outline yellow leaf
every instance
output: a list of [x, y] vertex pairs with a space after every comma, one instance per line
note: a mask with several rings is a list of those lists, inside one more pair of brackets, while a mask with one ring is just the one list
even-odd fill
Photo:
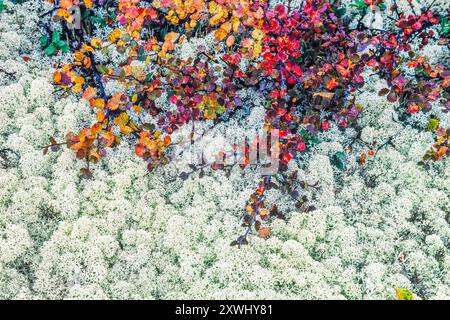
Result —
[[133, 105], [133, 111], [136, 113], [140, 113], [141, 111], [141, 107], [138, 105]]
[[236, 17], [233, 17], [232, 19], [232, 28], [234, 33], [238, 33], [239, 29], [240, 23], [239, 19], [235, 18], [237, 19], [233, 19], [234, 18]]
[[118, 117], [114, 118], [114, 123], [119, 126], [121, 127], [125, 126], [128, 122], [129, 118], [128, 114], [126, 112], [122, 112]]
[[108, 131], [109, 132], [105, 132], [102, 136], [106, 141], [105, 145], [108, 147], [112, 146], [112, 145], [116, 140], [116, 138], [113, 133]]
[[127, 126], [123, 126], [119, 129], [121, 129], [121, 133], [125, 134], [129, 134], [133, 132], [134, 131], [131, 127]]
[[265, 34], [261, 31], [263, 30], [258, 29], [254, 29], [252, 32], [252, 38], [258, 41], [261, 41], [263, 39], [264, 35]]
[[115, 42], [121, 37], [121, 33], [120, 29], [117, 28], [113, 30], [108, 36], [108, 40], [111, 42]]
[[72, 89], [74, 92], [78, 93], [82, 91], [82, 85], [80, 84], [75, 84]]
[[99, 38], [93, 38], [91, 41], [91, 43], [92, 47], [99, 48], [103, 47], [102, 46], [102, 40]]
[[223, 23], [221, 26], [221, 28], [225, 30], [228, 34], [230, 32], [232, 28], [232, 24], [229, 22], [225, 22], [227, 23]]
[[170, 33], [167, 33], [164, 39], [164, 40], [168, 42], [172, 42], [173, 43], [178, 37], [178, 33], [172, 32], [168, 32]]
[[230, 47], [235, 43], [235, 37], [232, 35], [231, 35], [227, 38], [226, 43], [226, 44], [229, 48]]
[[396, 299], [399, 300], [413, 300], [413, 292], [410, 290], [406, 288], [395, 288], [396, 294]]
[[225, 29], [221, 28], [220, 28], [215, 31], [214, 35], [217, 40], [222, 41], [228, 34], [228, 33]]

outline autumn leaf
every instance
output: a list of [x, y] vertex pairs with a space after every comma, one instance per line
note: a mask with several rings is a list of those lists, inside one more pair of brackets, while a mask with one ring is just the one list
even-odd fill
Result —
[[227, 38], [226, 43], [226, 45], [229, 47], [233, 46], [233, 45], [235, 42], [235, 37], [232, 35], [231, 35]]
[[270, 229], [266, 227], [260, 227], [258, 231], [258, 236], [262, 238], [268, 238], [270, 235]]
[[102, 110], [98, 111], [100, 112], [97, 112], [96, 118], [97, 116], [97, 120], [99, 123], [103, 122], [104, 118], [105, 120], [105, 112]]
[[396, 295], [396, 299], [399, 300], [414, 300], [413, 293], [412, 291], [406, 288], [395, 288]]
[[135, 147], [135, 152], [138, 157], [142, 157], [144, 153], [146, 150], [145, 146], [141, 144], [136, 144]]
[[90, 100], [90, 104], [92, 107], [99, 108], [103, 108], [105, 107], [105, 103], [104, 99], [98, 98], [94, 98], [96, 99], [92, 99]]
[[96, 89], [94, 87], [90, 86], [88, 86], [85, 90], [82, 95], [82, 98], [88, 101], [89, 101], [94, 98], [96, 93]]

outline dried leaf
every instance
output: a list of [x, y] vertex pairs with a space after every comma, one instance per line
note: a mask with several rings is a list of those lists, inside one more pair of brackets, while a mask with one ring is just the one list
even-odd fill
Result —
[[88, 179], [92, 178], [92, 173], [89, 169], [85, 168], [81, 168], [80, 171], [80, 172], [84, 178]]

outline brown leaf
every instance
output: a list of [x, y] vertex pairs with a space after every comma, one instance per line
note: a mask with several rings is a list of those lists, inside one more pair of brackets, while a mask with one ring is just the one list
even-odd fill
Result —
[[379, 96], [383, 96], [387, 94], [389, 91], [390, 90], [386, 88], [382, 88], [384, 89], [381, 89], [378, 93]]
[[80, 172], [83, 176], [85, 178], [90, 179], [92, 177], [92, 173], [89, 169], [85, 168], [81, 168], [80, 171]]
[[317, 92], [313, 93], [313, 99], [314, 103], [318, 105], [321, 104], [329, 104], [332, 99], [335, 93], [326, 91], [324, 92]]

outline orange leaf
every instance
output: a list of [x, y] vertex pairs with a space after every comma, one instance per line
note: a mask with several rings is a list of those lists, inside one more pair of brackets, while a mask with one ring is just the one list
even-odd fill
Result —
[[96, 99], [92, 99], [90, 100], [90, 104], [92, 107], [99, 108], [104, 108], [105, 106], [105, 101], [103, 99], [99, 98], [94, 98]]
[[224, 39], [225, 39], [225, 38], [228, 34], [228, 33], [224, 28], [220, 28], [216, 30], [214, 34], [215, 38], [220, 41]]
[[97, 114], [97, 120], [99, 123], [103, 122], [103, 121], [105, 118], [105, 112], [102, 110], [100, 110]]
[[91, 130], [91, 133], [95, 135], [99, 134], [102, 130], [103, 127], [101, 123], [96, 123], [92, 126]]
[[164, 145], [166, 146], [170, 145], [171, 141], [171, 140], [170, 136], [165, 136], [164, 139]]
[[259, 237], [264, 238], [268, 238], [270, 235], [270, 229], [266, 227], [263, 227], [259, 229], [258, 232]]
[[83, 65], [87, 68], [90, 68], [91, 66], [91, 59], [89, 57], [85, 57], [83, 61]]
[[145, 151], [146, 150], [144, 145], [140, 144], [136, 144], [135, 147], [135, 152], [137, 156], [142, 157]]
[[71, 0], [61, 0], [59, 4], [59, 7], [64, 9], [68, 9], [73, 6], [73, 1]]
[[94, 87], [88, 86], [85, 90], [82, 95], [82, 98], [88, 101], [95, 97], [96, 89]]
[[59, 82], [60, 84], [61, 78], [61, 73], [59, 72], [55, 72], [53, 76], [53, 79], [54, 83], [58, 84]]
[[108, 131], [109, 132], [105, 132], [102, 136], [106, 141], [105, 145], [108, 147], [112, 146], [112, 145], [115, 141], [115, 137], [113, 133]]

